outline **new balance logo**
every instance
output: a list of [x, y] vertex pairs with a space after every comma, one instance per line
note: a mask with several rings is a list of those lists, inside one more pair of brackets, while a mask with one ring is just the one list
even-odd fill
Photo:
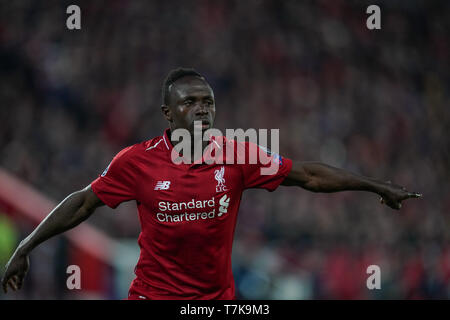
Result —
[[169, 189], [170, 185], [171, 182], [169, 181], [158, 181], [154, 189], [155, 190], [165, 190]]
[[218, 216], [220, 217], [222, 214], [227, 213], [227, 210], [229, 205], [230, 197], [227, 197], [226, 193], [219, 201], [219, 206], [220, 204]]

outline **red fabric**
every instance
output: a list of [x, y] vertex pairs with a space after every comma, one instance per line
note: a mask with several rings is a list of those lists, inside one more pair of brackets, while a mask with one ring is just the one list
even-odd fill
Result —
[[[140, 258], [135, 269], [137, 277], [130, 289], [131, 298], [139, 295], [152, 299], [235, 299], [235, 289], [231, 263], [231, 251], [237, 216], [242, 193], [246, 188], [263, 188], [271, 191], [275, 190], [288, 174], [292, 166], [292, 160], [265, 153], [267, 159], [276, 164], [278, 171], [271, 175], [261, 175], [260, 169], [272, 164], [208, 164], [204, 163], [184, 164], [174, 164], [171, 160], [172, 146], [166, 129], [164, 135], [124, 149], [115, 157], [105, 172], [91, 184], [92, 189], [105, 204], [114, 208], [123, 201], [136, 200], [142, 230], [138, 240], [141, 249]], [[209, 155], [214, 156], [222, 150], [223, 163], [231, 155], [226, 152], [226, 144], [235, 142], [217, 139], [224, 143], [221, 147], [212, 151]], [[243, 143], [245, 153], [259, 151], [253, 144]], [[211, 143], [210, 146], [220, 146], [220, 143]], [[236, 151], [235, 160], [242, 154]]]

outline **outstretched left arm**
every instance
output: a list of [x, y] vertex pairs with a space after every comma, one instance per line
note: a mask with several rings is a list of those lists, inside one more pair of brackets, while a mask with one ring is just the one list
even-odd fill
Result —
[[345, 170], [337, 168], [318, 162], [307, 162], [293, 161], [293, 165], [291, 171], [282, 183], [282, 185], [289, 186], [299, 186], [307, 190], [314, 192], [326, 192], [324, 193], [352, 190], [367, 191], [375, 193], [381, 196], [380, 201], [392, 208], [397, 210], [401, 208], [401, 201], [411, 198], [418, 198], [423, 195], [413, 192], [408, 192], [404, 187], [393, 184], [389, 181], [385, 182], [355, 174]]

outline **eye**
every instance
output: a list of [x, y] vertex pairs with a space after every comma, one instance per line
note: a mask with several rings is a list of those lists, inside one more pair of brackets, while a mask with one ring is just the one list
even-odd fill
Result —
[[186, 105], [190, 105], [194, 102], [193, 101], [192, 99], [188, 99], [184, 101], [184, 104]]

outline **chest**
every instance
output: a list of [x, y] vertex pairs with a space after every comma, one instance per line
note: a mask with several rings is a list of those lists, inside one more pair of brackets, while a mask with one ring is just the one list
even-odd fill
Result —
[[156, 209], [160, 203], [175, 203], [180, 202], [188, 203], [193, 201], [198, 204], [213, 199], [219, 199], [226, 195], [234, 198], [239, 197], [243, 190], [241, 170], [237, 166], [227, 165], [196, 165], [192, 166], [167, 164], [149, 164], [149, 170], [143, 170], [138, 182], [139, 188], [139, 200], [149, 208]]

